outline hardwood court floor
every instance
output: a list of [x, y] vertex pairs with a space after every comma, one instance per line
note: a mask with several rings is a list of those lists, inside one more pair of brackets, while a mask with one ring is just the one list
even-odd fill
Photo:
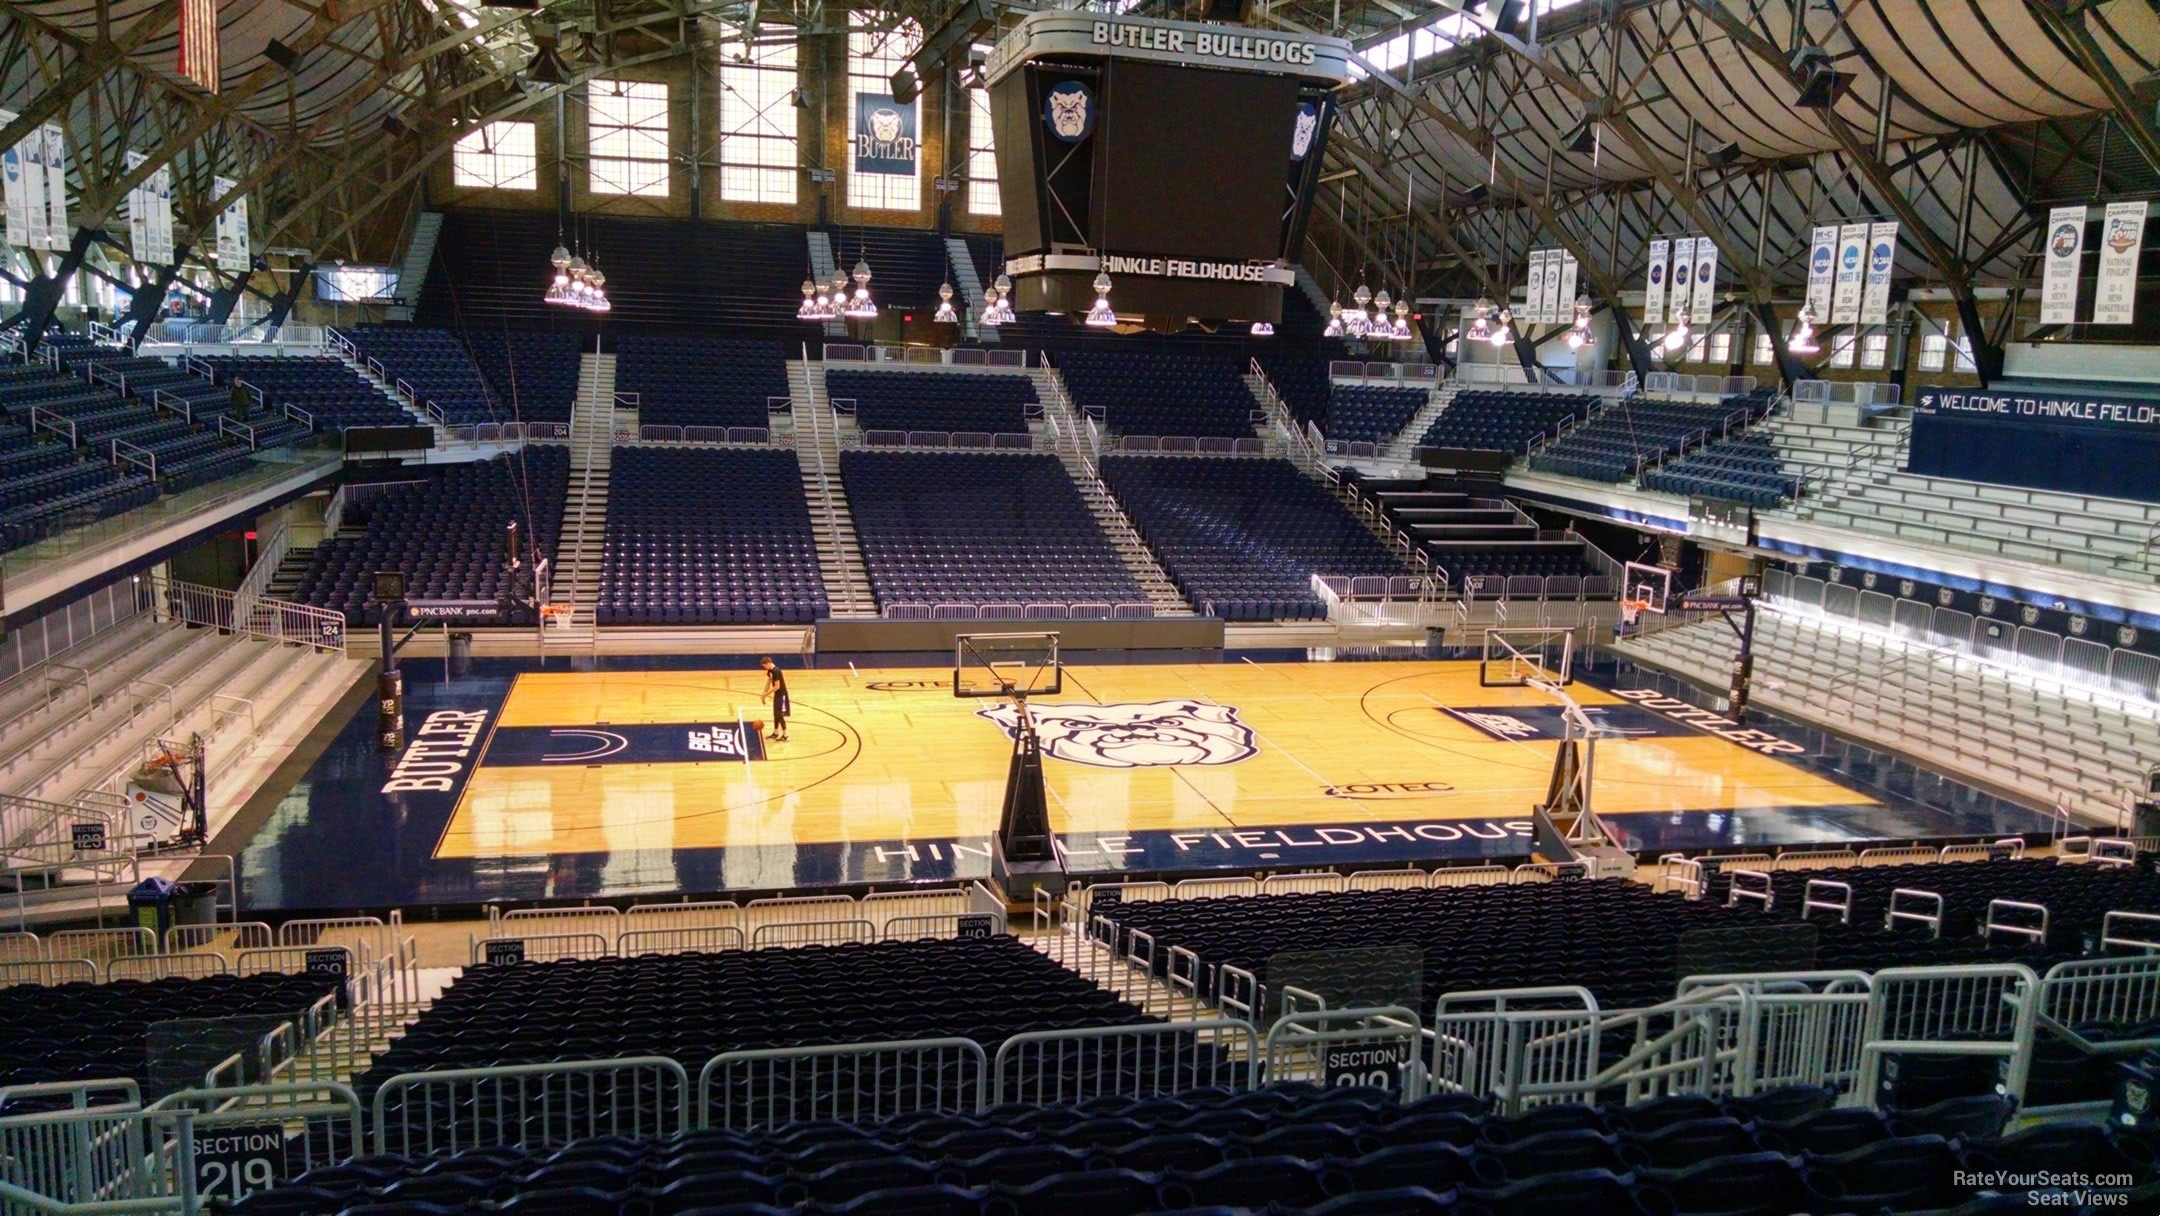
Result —
[[[1062, 695], [1033, 702], [1046, 742], [1045, 773], [1054, 826], [1062, 837], [1108, 839], [1151, 833], [1223, 834], [1324, 825], [1520, 821], [1545, 794], [1560, 731], [1553, 699], [1530, 688], [1480, 687], [1475, 661], [1069, 666]], [[949, 669], [849, 669], [790, 672], [793, 741], [768, 744], [766, 760], [715, 759], [687, 752], [661, 762], [531, 764], [480, 758], [434, 851], [440, 860], [862, 842], [983, 839], [995, 828], [1012, 744], [1003, 727], [981, 715], [996, 703], [952, 698]], [[1768, 737], [1731, 741], [1669, 712], [1578, 682], [1569, 691], [1625, 735], [1598, 744], [1593, 798], [1600, 812], [1631, 817], [1873, 807], [1876, 800], [1778, 756]], [[759, 671], [522, 673], [504, 704], [495, 730], [719, 724], [764, 718]]]

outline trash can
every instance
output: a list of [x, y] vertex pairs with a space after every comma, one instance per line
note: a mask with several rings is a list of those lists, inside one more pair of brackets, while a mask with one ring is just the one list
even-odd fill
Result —
[[178, 884], [165, 879], [153, 877], [141, 881], [128, 891], [127, 899], [131, 924], [150, 930], [161, 944], [171, 923], [173, 894]]
[[452, 632], [449, 636], [449, 651], [452, 662], [462, 668], [469, 667], [473, 653], [473, 635], [470, 631]]
[[182, 882], [174, 886], [169, 904], [171, 925], [206, 925], [216, 923], [216, 884], [207, 882]]

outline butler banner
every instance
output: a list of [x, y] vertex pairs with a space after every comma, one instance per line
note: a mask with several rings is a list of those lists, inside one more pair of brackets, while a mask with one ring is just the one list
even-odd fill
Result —
[[854, 172], [912, 177], [917, 173], [918, 157], [915, 104], [900, 104], [890, 94], [862, 93], [857, 96], [856, 127], [854, 137]]

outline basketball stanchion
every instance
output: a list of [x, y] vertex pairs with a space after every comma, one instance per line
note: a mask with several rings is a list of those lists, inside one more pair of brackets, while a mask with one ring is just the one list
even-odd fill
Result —
[[1014, 742], [998, 829], [992, 841], [992, 876], [1008, 902], [1030, 900], [1038, 889], [1061, 894], [1067, 881], [1048, 819], [1040, 741], [1026, 703], [1031, 695], [1057, 695], [1062, 689], [1057, 633], [963, 634], [956, 637], [953, 682], [954, 697], [1002, 699], [1008, 702], [1006, 727]]

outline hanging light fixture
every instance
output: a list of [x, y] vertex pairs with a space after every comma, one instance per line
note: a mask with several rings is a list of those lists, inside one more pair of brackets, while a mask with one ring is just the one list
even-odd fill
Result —
[[1392, 337], [1399, 342], [1413, 341], [1416, 335], [1409, 322], [1411, 306], [1407, 299], [1398, 299], [1393, 306], [1393, 316]]
[[1275, 328], [1272, 323], [1264, 321], [1256, 321], [1251, 324], [1250, 333], [1252, 337], [1270, 337], [1275, 335]]
[[982, 323], [992, 327], [1012, 323], [1016, 320], [1011, 304], [1013, 285], [1009, 275], [1001, 273], [993, 283], [986, 305]]
[[1683, 316], [1662, 338], [1660, 345], [1664, 353], [1668, 355], [1676, 354], [1685, 348], [1689, 339], [1690, 327], [1687, 319]]
[[1106, 271], [1099, 270], [1092, 283], [1097, 297], [1085, 317], [1084, 322], [1088, 326], [1101, 328], [1114, 327], [1117, 323], [1117, 317], [1108, 300], [1108, 294], [1112, 285]]
[[606, 275], [598, 268], [596, 258], [590, 267], [587, 281], [590, 291], [587, 309], [594, 312], [609, 312], [612, 308], [611, 302], [605, 293]]
[[847, 302], [844, 312], [845, 316], [852, 319], [868, 319], [878, 316], [878, 308], [870, 296], [868, 285], [872, 276], [865, 259], [859, 258], [852, 272], [854, 287], [852, 296]]
[[1463, 336], [1472, 341], [1490, 339], [1491, 328], [1489, 319], [1493, 306], [1489, 298], [1481, 296], [1472, 304], [1472, 317]]
[[1814, 337], [1814, 316], [1811, 305], [1804, 303], [1798, 313], [1790, 336], [1787, 341], [1787, 350], [1793, 354], [1812, 354], [1819, 352], [1819, 346]]
[[1565, 339], [1569, 349], [1579, 351], [1592, 339], [1591, 322], [1591, 302], [1587, 295], [1579, 295], [1575, 301], [1574, 308], [1575, 314], [1573, 324]]
[[1494, 347], [1504, 347], [1513, 341], [1511, 309], [1503, 305], [1499, 312], [1496, 327], [1492, 330], [1489, 340]]
[[796, 314], [798, 320], [815, 320], [822, 315], [823, 301], [819, 293], [819, 284], [814, 278], [806, 277], [800, 285], [802, 299]]
[[549, 261], [554, 271], [551, 281], [543, 296], [544, 302], [551, 304], [569, 304], [570, 281], [568, 271], [571, 255], [564, 245], [558, 243], [551, 253]]
[[1361, 279], [1352, 296], [1352, 305], [1343, 311], [1342, 319], [1345, 334], [1354, 340], [1362, 340], [1370, 333], [1370, 318], [1366, 307], [1373, 300], [1373, 294]]
[[1343, 309], [1339, 299], [1335, 299], [1330, 301], [1329, 314], [1329, 319], [1323, 331], [1323, 337], [1344, 337]]
[[939, 323], [957, 323], [959, 318], [951, 302], [954, 292], [950, 281], [941, 283], [938, 292], [940, 302], [933, 316], [933, 321]]

